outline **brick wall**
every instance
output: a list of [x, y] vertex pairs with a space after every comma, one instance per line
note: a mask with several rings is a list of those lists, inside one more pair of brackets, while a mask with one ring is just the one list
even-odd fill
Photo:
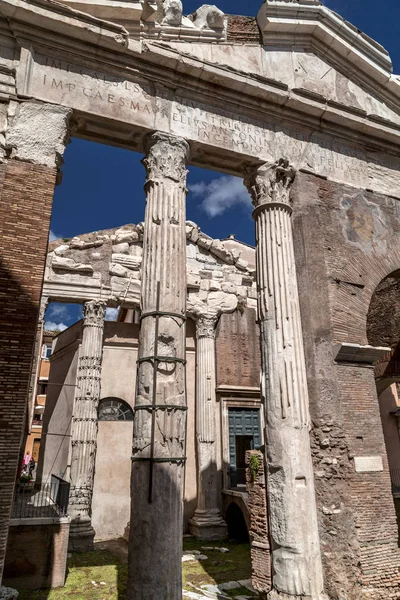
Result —
[[241, 43], [261, 44], [261, 38], [259, 29], [257, 23], [256, 18], [236, 15], [228, 15], [228, 20], [227, 37], [228, 41], [232, 41], [236, 44]]
[[[367, 344], [367, 324], [369, 308], [374, 291], [383, 279], [400, 268], [400, 203], [381, 195], [346, 187], [311, 175], [299, 173], [296, 178], [293, 193], [295, 253], [299, 288], [312, 422], [311, 442], [314, 465], [321, 545], [327, 594], [331, 598], [343, 597], [347, 600], [386, 600], [400, 598], [398, 534], [373, 369], [356, 365], [335, 364], [333, 349], [336, 342]], [[384, 472], [355, 473], [354, 456], [383, 456]]]
[[18, 589], [31, 589], [57, 587], [63, 587], [65, 582], [66, 568], [70, 522], [68, 518], [64, 518], [55, 523], [53, 519], [34, 519], [12, 520], [10, 525], [3, 579], [5, 585]]
[[1, 251], [0, 300], [1, 304], [0, 317], [0, 581], [5, 550], [9, 517], [21, 443], [36, 332], [36, 327], [45, 261], [52, 202], [56, 176], [56, 169], [11, 160], [0, 166], [0, 239]]
[[[271, 588], [271, 557], [268, 534], [266, 490], [264, 463], [264, 455], [259, 451], [254, 450], [246, 452], [246, 487], [248, 495], [248, 507], [250, 515], [250, 531], [252, 574], [252, 584], [255, 590], [261, 594], [267, 594]], [[257, 461], [257, 470], [250, 468], [251, 461]]]

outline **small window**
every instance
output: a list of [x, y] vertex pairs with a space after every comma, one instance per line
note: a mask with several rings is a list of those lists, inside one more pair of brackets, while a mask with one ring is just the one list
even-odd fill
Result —
[[99, 404], [98, 415], [98, 419], [101, 421], [133, 421], [133, 412], [130, 406], [124, 401], [117, 398], [113, 398], [109, 397], [101, 400]]
[[43, 344], [42, 349], [42, 357], [43, 359], [47, 359], [51, 356], [52, 352], [52, 347], [47, 345], [48, 344]]
[[46, 395], [47, 393], [48, 382], [46, 381], [39, 381], [37, 390], [37, 394], [40, 395]]

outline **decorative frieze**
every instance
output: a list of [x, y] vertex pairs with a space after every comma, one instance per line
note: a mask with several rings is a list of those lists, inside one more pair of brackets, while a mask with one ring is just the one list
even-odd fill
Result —
[[245, 181], [252, 196], [255, 209], [258, 300], [261, 340], [262, 378], [262, 393], [266, 407], [266, 456], [269, 529], [271, 540], [273, 577], [271, 599], [280, 599], [282, 594], [295, 598], [324, 599], [322, 570], [317, 519], [316, 503], [309, 437], [310, 423], [305, 363], [291, 224], [290, 191], [295, 172], [286, 159], [281, 159], [273, 164], [264, 164], [246, 171]]

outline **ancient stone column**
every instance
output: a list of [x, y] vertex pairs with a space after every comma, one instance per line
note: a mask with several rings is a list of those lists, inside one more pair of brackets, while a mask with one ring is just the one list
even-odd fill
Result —
[[227, 534], [227, 526], [220, 513], [218, 495], [217, 446], [219, 441], [216, 437], [216, 425], [215, 420], [218, 414], [216, 396], [215, 332], [217, 317], [201, 316], [196, 323], [196, 363], [196, 430], [198, 481], [197, 498], [197, 506], [194, 516], [190, 521], [190, 532], [198, 538], [205, 540], [215, 540], [224, 539]]
[[189, 148], [185, 140], [161, 133], [154, 133], [147, 139], [146, 157], [143, 161], [147, 174], [145, 189], [147, 196], [143, 243], [141, 306], [141, 319], [133, 443], [131, 489], [131, 512], [129, 550], [128, 600], [179, 600], [182, 595], [181, 570], [182, 535], [183, 520], [182, 511], [186, 442], [185, 322], [186, 318], [186, 164]]
[[92, 550], [95, 532], [91, 523], [91, 512], [97, 444], [98, 420], [98, 406], [100, 398], [103, 337], [106, 302], [92, 300], [84, 304], [84, 315], [82, 339], [78, 362], [77, 385], [75, 396], [71, 430], [71, 453], [69, 514], [71, 518], [71, 525], [69, 543], [71, 550], [82, 551]]
[[310, 422], [304, 351], [292, 234], [290, 191], [296, 173], [286, 160], [281, 159], [274, 164], [265, 164], [247, 171], [245, 182], [252, 196], [256, 225], [258, 305], [261, 339], [262, 371], [262, 391], [266, 404], [266, 427], [265, 431], [269, 528], [272, 557], [272, 590], [268, 596], [272, 600], [306, 599], [317, 600], [325, 599], [319, 539], [313, 469], [309, 438]]

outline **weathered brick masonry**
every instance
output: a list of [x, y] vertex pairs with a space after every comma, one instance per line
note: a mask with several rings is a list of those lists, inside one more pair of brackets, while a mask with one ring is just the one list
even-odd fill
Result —
[[[319, 521], [327, 594], [333, 598], [384, 600], [400, 598], [400, 555], [397, 545], [397, 528], [373, 369], [355, 364], [334, 363], [333, 345], [338, 342], [367, 344], [367, 317], [372, 294], [382, 279], [400, 267], [400, 243], [398, 234], [400, 219], [400, 202], [387, 197], [333, 183], [301, 172], [297, 177], [293, 193], [295, 247], [306, 355], [311, 414], [313, 422], [312, 445], [319, 513]], [[355, 473], [353, 456], [383, 456], [384, 472]]]
[[70, 523], [68, 518], [60, 519], [33, 519], [15, 520], [11, 522], [7, 547], [7, 553], [4, 571], [4, 584], [20, 589], [31, 589], [55, 587], [62, 587], [65, 582], [66, 563]]
[[246, 489], [248, 493], [248, 505], [250, 516], [250, 531], [249, 531], [251, 547], [252, 579], [252, 584], [255, 590], [261, 594], [265, 595], [271, 590], [271, 561], [269, 540], [268, 536], [267, 503], [265, 474], [264, 461], [264, 456], [262, 452], [256, 450], [246, 451], [246, 462], [247, 466], [246, 475]]
[[46, 254], [52, 202], [56, 177], [56, 169], [13, 160], [0, 165], [0, 232], [1, 256], [0, 299], [1, 303], [0, 320], [0, 582], [4, 559], [9, 519], [24, 421], [31, 370], [32, 355], [35, 342], [36, 328]]
[[227, 37], [228, 41], [238, 43], [242, 42], [247, 44], [251, 43], [258, 44], [262, 43], [259, 29], [255, 17], [250, 17], [234, 15], [228, 15], [228, 26]]

